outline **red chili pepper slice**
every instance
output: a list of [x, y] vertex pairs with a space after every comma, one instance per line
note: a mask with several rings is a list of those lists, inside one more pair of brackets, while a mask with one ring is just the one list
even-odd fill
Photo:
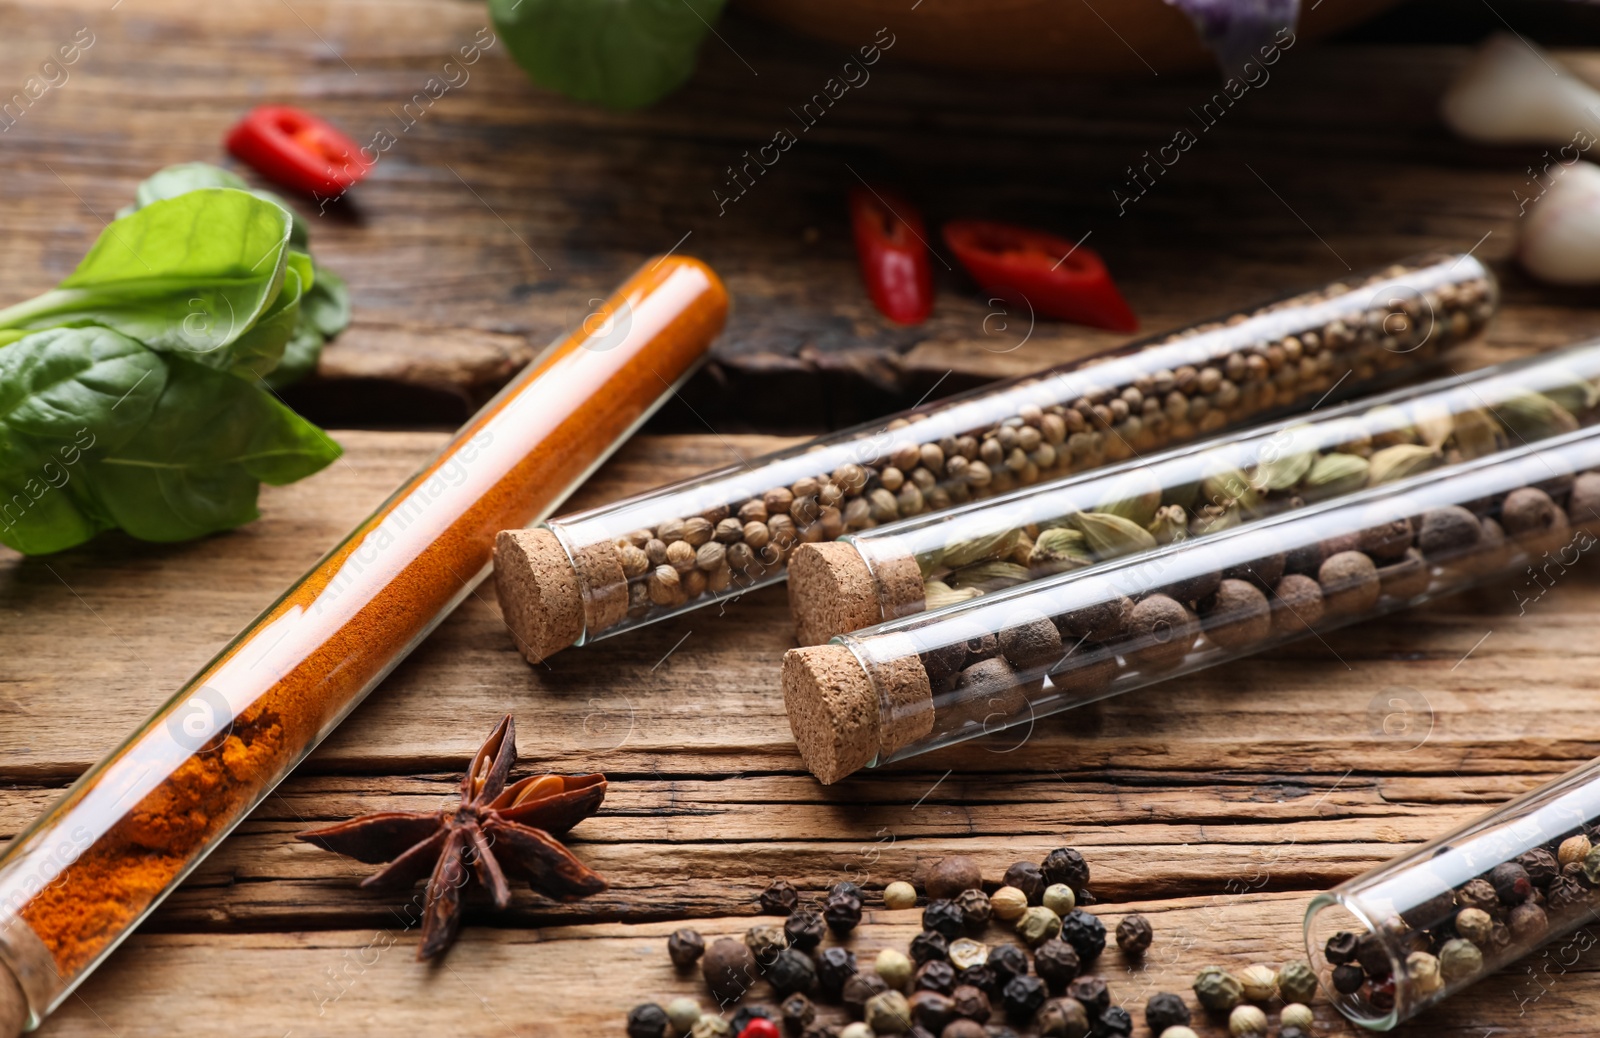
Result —
[[849, 203], [854, 239], [864, 283], [875, 307], [892, 321], [907, 325], [921, 324], [931, 313], [934, 293], [923, 222], [919, 213], [907, 200], [892, 191], [855, 187], [849, 193]]
[[1092, 250], [1045, 232], [1003, 223], [978, 220], [954, 220], [943, 225], [943, 238], [966, 270], [984, 290], [1017, 305], [1026, 305], [1039, 315], [1120, 332], [1132, 332], [1138, 329], [1138, 319], [1113, 283], [1101, 258]]
[[752, 1019], [746, 1027], [742, 1030], [737, 1038], [779, 1038], [779, 1032], [777, 1027], [772, 1021], [765, 1018], [757, 1017]]
[[290, 188], [320, 197], [339, 196], [364, 177], [369, 168], [356, 143], [326, 121], [296, 108], [278, 105], [263, 105], [252, 110], [231, 129], [226, 139], [226, 146], [230, 152], [269, 179]]

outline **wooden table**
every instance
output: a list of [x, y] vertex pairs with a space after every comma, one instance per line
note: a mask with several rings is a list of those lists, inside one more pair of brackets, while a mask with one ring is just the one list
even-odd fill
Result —
[[[800, 767], [778, 699], [777, 667], [790, 639], [781, 588], [530, 667], [517, 656], [486, 590], [469, 601], [255, 813], [46, 1026], [46, 1035], [616, 1035], [630, 1005], [699, 991], [667, 966], [664, 936], [688, 919], [709, 937], [742, 932], [768, 879], [784, 875], [811, 893], [842, 877], [881, 887], [928, 854], [971, 853], [993, 881], [1010, 862], [1072, 844], [1089, 856], [1103, 915], [1149, 914], [1158, 940], [1142, 967], [1109, 952], [1101, 963], [1118, 1000], [1137, 1010], [1153, 990], [1184, 991], [1200, 965], [1278, 962], [1299, 954], [1299, 922], [1307, 897], [1589, 759], [1600, 738], [1592, 713], [1600, 584], [1588, 559], [1522, 613], [1501, 586], [1040, 723], [1027, 737], [968, 744], [822, 789]], [[932, 323], [909, 333], [875, 319], [858, 292], [838, 198], [852, 175], [891, 172], [914, 186], [932, 213], [1014, 216], [1093, 236], [1152, 329], [1174, 324], [1431, 246], [1474, 247], [1504, 274], [1506, 309], [1466, 366], [1600, 332], [1591, 296], [1536, 287], [1509, 266], [1517, 188], [1537, 149], [1485, 151], [1449, 139], [1433, 120], [1434, 96], [1465, 56], [1461, 49], [1358, 46], [1291, 53], [1274, 77], [1123, 218], [1109, 204], [1123, 166], [1170, 137], [1211, 84], [1190, 80], [1084, 87], [965, 80], [883, 62], [873, 80], [723, 218], [708, 201], [727, 161], [766, 138], [838, 59], [733, 18], [689, 89], [651, 113], [604, 114], [534, 91], [496, 48], [387, 155], [353, 207], [314, 224], [318, 254], [352, 281], [358, 317], [297, 400], [328, 421], [408, 421], [463, 412], [646, 254], [682, 245], [726, 272], [738, 310], [718, 361], [689, 397], [723, 434], [760, 412], [790, 427], [818, 427], [927, 390], [1051, 363], [1117, 341], [1101, 333], [1044, 325], [1022, 346], [952, 274]], [[368, 136], [485, 23], [480, 4], [439, 0], [196, 4], [175, 0], [2, 3], [7, 74], [17, 81], [84, 25], [97, 40], [71, 74], [0, 139], [0, 287], [8, 300], [43, 290], [65, 273], [141, 176], [168, 162], [217, 157], [220, 133], [251, 102], [298, 99]], [[12, 835], [123, 736], [442, 441], [443, 433], [343, 431], [346, 458], [303, 484], [264, 493], [261, 522], [197, 544], [160, 548], [113, 537], [49, 560], [0, 559], [0, 837]], [[416, 965], [395, 899], [357, 892], [363, 868], [293, 840], [305, 827], [381, 808], [430, 808], [452, 794], [459, 766], [504, 712], [517, 714], [525, 769], [606, 770], [613, 783], [604, 811], [575, 830], [575, 851], [613, 882], [605, 896], [563, 907], [522, 892], [506, 916], [474, 909], [461, 942], [438, 967]], [[1409, 1029], [1416, 1035], [1590, 1035], [1600, 1001], [1590, 959], [1570, 968], [1492, 979]], [[574, 502], [590, 505], [789, 441], [704, 435], [638, 438]], [[852, 942], [862, 956], [910, 937], [915, 915], [874, 910]], [[1326, 1033], [1349, 1033], [1323, 1005]]]

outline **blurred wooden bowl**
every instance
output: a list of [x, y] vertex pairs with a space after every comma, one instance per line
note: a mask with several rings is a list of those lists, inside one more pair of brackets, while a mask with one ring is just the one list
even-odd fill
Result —
[[[870, 43], [880, 27], [894, 34], [894, 55], [921, 63], [979, 71], [1106, 76], [1201, 69], [1214, 63], [1185, 14], [1161, 0], [918, 0], [914, 11], [910, 0], [737, 0], [742, 9], [803, 34], [852, 48]], [[1337, 3], [1303, 4], [1296, 41], [1313, 40], [1343, 30], [1397, 4], [1400, 0], [1341, 0]]]

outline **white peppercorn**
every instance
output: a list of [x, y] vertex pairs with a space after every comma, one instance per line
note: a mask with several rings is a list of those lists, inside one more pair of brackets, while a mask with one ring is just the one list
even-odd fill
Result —
[[858, 1020], [847, 1025], [840, 1031], [839, 1038], [875, 1038], [874, 1031], [865, 1023]]
[[896, 881], [888, 884], [885, 888], [883, 896], [886, 907], [893, 910], [900, 910], [914, 907], [918, 896], [915, 889], [910, 883], [903, 881]]
[[1268, 1027], [1267, 1017], [1264, 1011], [1255, 1005], [1241, 1004], [1231, 1011], [1229, 1019], [1229, 1032], [1236, 1038], [1265, 1038]]
[[679, 997], [668, 1004], [666, 1009], [667, 1017], [673, 1028], [678, 1034], [689, 1034], [703, 1014], [699, 1004], [695, 999], [687, 997]]
[[874, 968], [877, 973], [888, 985], [891, 989], [902, 990], [910, 983], [914, 968], [909, 958], [897, 950], [886, 948], [879, 953], [874, 963]]
[[1314, 1026], [1315, 1018], [1313, 1011], [1307, 1005], [1300, 1003], [1290, 1003], [1283, 1008], [1279, 1015], [1280, 1025], [1284, 1027], [1294, 1027], [1309, 1033]]
[[1270, 966], [1258, 964], [1247, 967], [1236, 975], [1241, 986], [1242, 997], [1248, 1001], [1259, 1003], [1269, 1002], [1276, 994], [1278, 981], [1277, 972]]
[[1019, 919], [1028, 908], [1028, 900], [1026, 894], [1020, 889], [1009, 886], [1003, 886], [990, 895], [990, 902], [993, 915], [1003, 921], [1013, 921]]

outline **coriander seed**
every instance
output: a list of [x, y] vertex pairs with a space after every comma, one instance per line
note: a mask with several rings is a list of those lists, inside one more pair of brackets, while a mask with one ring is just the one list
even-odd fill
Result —
[[666, 1011], [667, 1018], [674, 1031], [679, 1034], [689, 1034], [703, 1014], [700, 1005], [694, 998], [680, 997], [667, 1004]]
[[895, 881], [890, 883], [885, 887], [883, 897], [886, 908], [893, 910], [909, 909], [915, 906], [917, 899], [916, 889], [910, 883], [903, 881]]
[[1153, 929], [1146, 918], [1138, 914], [1130, 914], [1119, 921], [1115, 931], [1115, 939], [1122, 952], [1131, 957], [1142, 956], [1149, 948], [1153, 940]]
[[1003, 921], [1013, 921], [1021, 917], [1028, 907], [1026, 894], [1020, 889], [1010, 886], [1003, 886], [989, 897], [993, 916]]
[[684, 928], [676, 931], [668, 938], [667, 946], [670, 959], [679, 969], [685, 969], [694, 965], [705, 952], [705, 943], [700, 934], [692, 929]]
[[896, 950], [885, 947], [874, 961], [874, 968], [877, 973], [886, 983], [890, 989], [903, 990], [910, 981], [913, 973], [913, 965], [908, 957]]
[[1241, 1004], [1232, 1010], [1229, 1017], [1229, 1033], [1236, 1038], [1266, 1038], [1268, 1027], [1267, 1017], [1264, 1011], [1255, 1005]]
[[1041, 906], [1035, 906], [1027, 909], [1016, 924], [1016, 932], [1029, 947], [1036, 947], [1061, 932], [1062, 920], [1052, 911]]
[[822, 950], [817, 957], [816, 962], [819, 986], [822, 991], [833, 996], [838, 996], [846, 982], [857, 973], [856, 957], [853, 951], [842, 947], [834, 946]]
[[1287, 1003], [1306, 1003], [1312, 1001], [1316, 996], [1318, 988], [1318, 980], [1315, 972], [1305, 960], [1293, 960], [1285, 964], [1279, 971], [1277, 979], [1278, 992]]
[[1239, 979], [1220, 967], [1208, 965], [1199, 972], [1193, 984], [1195, 995], [1203, 1007], [1215, 1013], [1227, 1013], [1240, 1003], [1243, 996], [1243, 986]]
[[1037, 1023], [1041, 1034], [1047, 1038], [1087, 1038], [1090, 1032], [1090, 1024], [1087, 1013], [1082, 1005], [1070, 998], [1055, 998], [1046, 1002], [1038, 1012]]
[[1278, 972], [1268, 965], [1256, 964], [1245, 968], [1236, 975], [1240, 983], [1242, 997], [1247, 1001], [1261, 1003], [1270, 1001], [1277, 993]]
[[767, 914], [788, 916], [795, 910], [799, 902], [799, 892], [788, 880], [776, 879], [758, 897], [761, 910]]
[[1169, 1028], [1187, 1025], [1191, 1019], [1191, 1014], [1188, 1006], [1180, 995], [1163, 992], [1154, 995], [1148, 1000], [1145, 1009], [1145, 1020], [1153, 1035], [1161, 1035]]
[[932, 899], [953, 899], [964, 890], [971, 888], [981, 888], [982, 880], [980, 870], [972, 858], [962, 855], [950, 855], [938, 859], [930, 863], [923, 885], [928, 897]]
[[1064, 915], [1072, 911], [1076, 906], [1076, 897], [1071, 887], [1063, 883], [1055, 883], [1046, 888], [1041, 899], [1043, 906], [1048, 908], [1060, 915]]
[[644, 1003], [633, 1008], [627, 1015], [626, 1028], [628, 1038], [663, 1038], [669, 1023], [667, 1012], [656, 1003]]

